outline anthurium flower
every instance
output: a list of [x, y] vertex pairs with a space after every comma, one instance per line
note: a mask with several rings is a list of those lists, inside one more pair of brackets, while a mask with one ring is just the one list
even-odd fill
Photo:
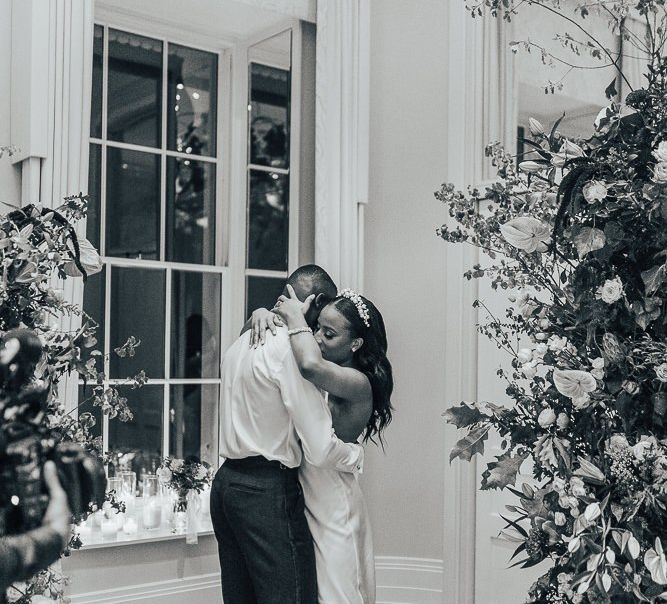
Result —
[[[79, 240], [79, 259], [88, 276], [95, 274], [101, 271], [103, 266], [101, 259], [95, 247], [86, 239], [83, 238]], [[72, 259], [64, 264], [64, 270], [67, 275], [74, 277], [82, 276], [82, 274]]]
[[564, 395], [570, 398], [575, 399], [582, 397], [586, 394], [594, 391], [597, 387], [597, 383], [595, 379], [589, 372], [578, 370], [564, 370], [554, 369], [553, 376], [553, 382], [559, 392]]
[[503, 237], [509, 244], [519, 249], [529, 252], [533, 252], [537, 251], [544, 252], [548, 250], [547, 243], [551, 237], [551, 227], [539, 220], [535, 218], [527, 216], [523, 216], [514, 219], [500, 226], [500, 230]]
[[519, 163], [519, 169], [524, 172], [529, 173], [536, 173], [541, 171], [544, 166], [534, 161], [528, 160]]
[[667, 563], [660, 538], [656, 537], [654, 548], [647, 550], [644, 557], [644, 564], [649, 571], [654, 582], [661, 585], [667, 585]]

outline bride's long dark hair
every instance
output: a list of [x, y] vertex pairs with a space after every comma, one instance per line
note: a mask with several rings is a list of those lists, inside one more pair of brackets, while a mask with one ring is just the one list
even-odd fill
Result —
[[384, 322], [381, 314], [374, 304], [361, 295], [360, 298], [368, 309], [368, 327], [366, 325], [353, 301], [346, 297], [340, 296], [331, 301], [335, 308], [344, 316], [351, 326], [352, 338], [363, 338], [363, 344], [354, 354], [353, 359], [355, 366], [368, 377], [372, 390], [373, 410], [367, 423], [363, 438], [364, 442], [370, 440], [374, 443], [376, 435], [381, 445], [384, 446], [382, 433], [392, 419], [391, 395], [393, 390], [393, 380], [392, 367], [387, 355], [387, 338]]

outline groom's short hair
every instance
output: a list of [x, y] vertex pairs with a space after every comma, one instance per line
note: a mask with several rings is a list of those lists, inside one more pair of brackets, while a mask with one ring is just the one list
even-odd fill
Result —
[[287, 283], [293, 287], [297, 296], [304, 298], [311, 294], [316, 294], [322, 303], [327, 303], [335, 298], [337, 294], [337, 288], [333, 280], [327, 272], [320, 266], [313, 264], [308, 264], [297, 268], [288, 278]]

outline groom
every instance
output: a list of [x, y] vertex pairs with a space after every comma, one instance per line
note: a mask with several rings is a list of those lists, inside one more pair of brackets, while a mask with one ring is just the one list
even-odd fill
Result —
[[[225, 355], [222, 366], [222, 389], [220, 413], [220, 456], [226, 459], [215, 476], [211, 493], [211, 518], [218, 543], [224, 604], [317, 604], [317, 587], [313, 543], [304, 512], [303, 494], [298, 481], [298, 468], [304, 455], [313, 465], [351, 472], [361, 471], [364, 451], [357, 445], [345, 443], [336, 438], [322, 395], [316, 387], [302, 378], [291, 349], [287, 327], [279, 327], [275, 336], [267, 336], [266, 345], [256, 348], [249, 347], [250, 330], [238, 338]], [[287, 278], [300, 300], [305, 300], [311, 293], [316, 296], [307, 317], [309, 324], [314, 324], [322, 308], [336, 296], [337, 289], [330, 276], [319, 266], [306, 264]]]

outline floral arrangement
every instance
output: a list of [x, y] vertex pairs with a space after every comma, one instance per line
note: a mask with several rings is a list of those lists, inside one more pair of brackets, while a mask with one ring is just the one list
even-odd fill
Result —
[[[502, 453], [487, 465], [482, 477], [481, 489], [508, 489], [518, 500], [506, 513], [504, 536], [516, 542], [515, 564], [526, 568], [549, 560], [550, 567], [530, 589], [528, 603], [654, 602], [667, 600], [667, 562], [664, 542], [667, 526], [667, 58], [658, 53], [651, 55], [644, 89], [632, 91], [623, 104], [612, 102], [599, 113], [590, 138], [569, 139], [558, 132], [559, 121], [550, 128], [531, 118], [530, 155], [519, 164], [497, 144], [487, 146], [487, 154], [498, 169], [499, 180], [484, 191], [473, 189], [465, 193], [446, 183], [436, 195], [448, 208], [452, 221], [437, 231], [446, 242], [470, 244], [481, 248], [492, 261], [489, 267], [478, 264], [464, 275], [468, 278], [489, 278], [494, 289], [506, 290], [511, 306], [498, 318], [479, 300], [474, 304], [489, 317], [478, 329], [511, 356], [511, 369], [498, 371], [514, 404], [507, 407], [488, 402], [464, 402], [447, 410], [444, 418], [463, 432], [450, 457], [468, 460], [482, 451], [491, 429], [501, 436]], [[630, 2], [645, 14], [665, 10], [662, 2]], [[520, 468], [533, 475], [517, 486]]]
[[210, 485], [213, 477], [213, 471], [210, 465], [206, 462], [202, 462], [195, 458], [189, 458], [185, 460], [179, 458], [167, 457], [157, 472], [160, 482], [164, 484], [174, 491], [180, 497], [185, 497], [189, 492], [194, 491], [199, 493]]
[[[84, 278], [101, 270], [102, 266], [98, 253], [88, 241], [75, 235], [74, 224], [85, 216], [88, 201], [84, 195], [68, 197], [61, 206], [54, 210], [32, 205], [13, 209], [0, 217], [0, 333], [21, 325], [33, 329], [43, 343], [43, 357], [36, 367], [35, 378], [45, 384], [49, 390], [45, 420], [49, 432], [55, 441], [72, 441], [80, 444], [90, 452], [103, 458], [101, 441], [91, 433], [97, 419], [89, 412], [76, 412], [85, 405], [99, 407], [104, 415], [123, 421], [132, 420], [132, 414], [125, 397], [120, 396], [117, 387], [106, 386], [104, 372], [98, 368], [104, 362], [104, 355], [95, 349], [97, 324], [77, 306], [64, 300], [62, 289], [63, 280], [74, 277]], [[52, 568], [40, 573], [28, 583], [13, 586], [8, 593], [10, 601], [28, 604], [35, 595], [43, 595], [63, 601], [66, 578]], [[77, 375], [87, 386], [91, 394], [74, 409], [67, 409], [58, 396], [58, 386], [61, 378], [68, 374]], [[63, 329], [61, 319], [72, 316], [81, 316], [81, 327], [71, 332]], [[141, 387], [146, 380], [145, 374], [141, 372], [124, 383], [134, 388]], [[131, 354], [138, 341], [130, 340], [116, 352], [121, 356]], [[72, 537], [65, 555], [82, 545], [77, 534]], [[120, 504], [110, 494], [106, 505], [119, 509]], [[83, 517], [73, 519], [79, 523], [95, 510], [91, 508]], [[11, 149], [0, 150], [11, 154]]]

